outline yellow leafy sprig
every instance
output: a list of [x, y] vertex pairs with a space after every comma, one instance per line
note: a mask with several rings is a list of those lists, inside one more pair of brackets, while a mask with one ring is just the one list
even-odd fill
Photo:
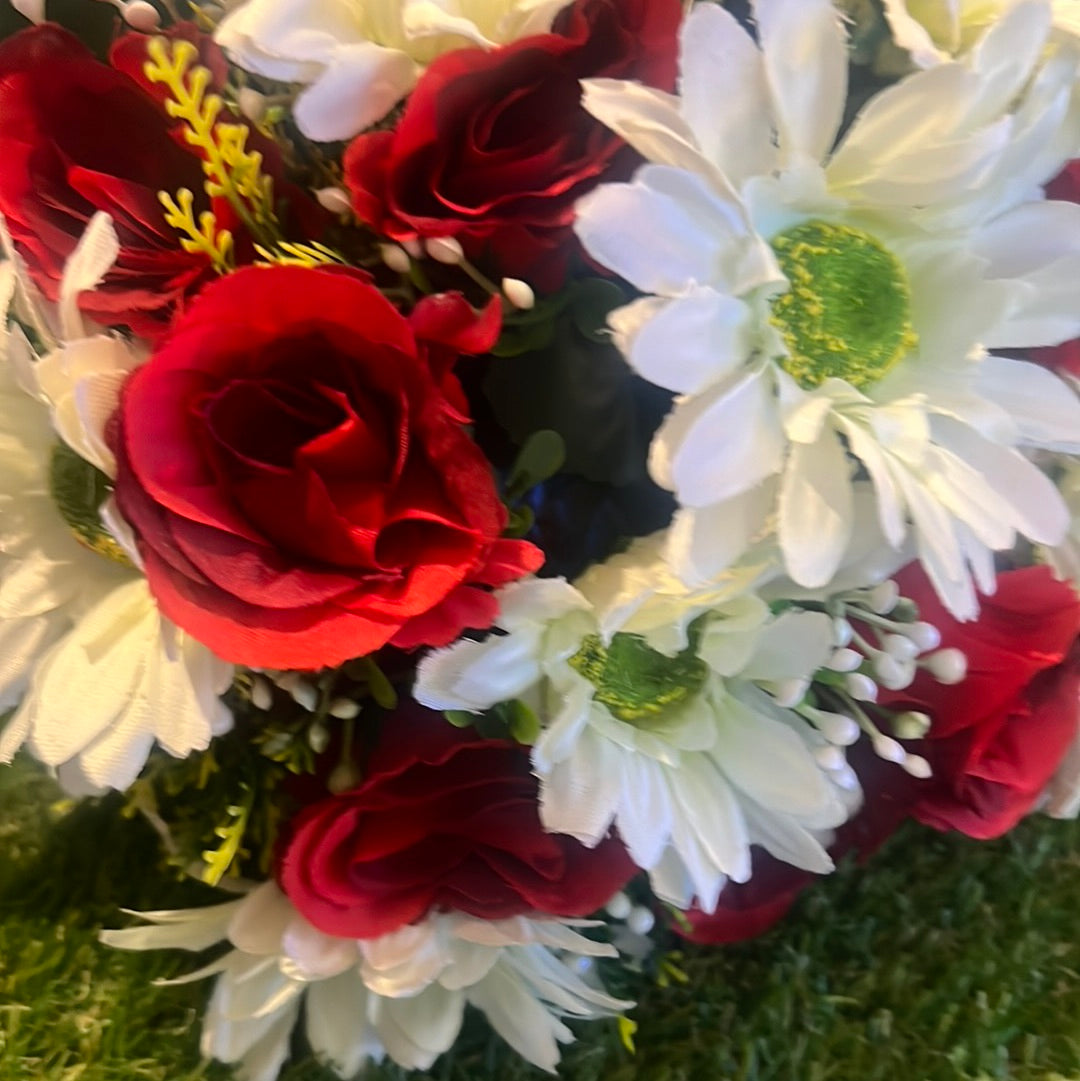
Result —
[[328, 265], [349, 265], [341, 254], [317, 241], [309, 244], [286, 242], [281, 242], [272, 249], [257, 245], [255, 250], [265, 265], [296, 266], [309, 268]]
[[193, 193], [184, 187], [178, 191], [175, 199], [168, 192], [159, 192], [158, 197], [164, 209], [166, 223], [181, 234], [180, 245], [188, 253], [203, 253], [209, 258], [214, 270], [221, 274], [229, 273], [234, 267], [233, 255], [234, 243], [230, 230], [219, 228], [215, 214], [211, 211], [203, 211], [196, 220], [193, 208]]
[[[143, 71], [150, 82], [163, 85], [170, 95], [164, 104], [170, 116], [183, 122], [185, 140], [201, 152], [206, 194], [211, 198], [224, 197], [253, 238], [265, 247], [274, 247], [282, 240], [274, 207], [272, 178], [262, 173], [262, 154], [246, 149], [248, 130], [245, 125], [218, 121], [225, 104], [219, 96], [207, 92], [211, 76], [206, 68], [195, 63], [199, 52], [192, 43], [182, 40], [170, 41], [157, 36], [148, 43], [149, 58]], [[207, 235], [203, 227], [194, 234], [187, 233], [190, 241], [201, 244], [198, 237]]]
[[215, 828], [214, 833], [222, 842], [219, 847], [203, 851], [202, 856], [205, 866], [202, 875], [203, 881], [212, 886], [217, 885], [229, 870], [235, 868], [235, 862], [243, 853], [241, 847], [254, 804], [255, 794], [250, 785], [242, 782], [241, 787], [242, 794], [241, 802], [229, 805], [226, 810], [229, 820]]

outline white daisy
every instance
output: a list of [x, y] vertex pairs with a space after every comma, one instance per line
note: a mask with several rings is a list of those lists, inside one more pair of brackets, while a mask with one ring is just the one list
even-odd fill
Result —
[[617, 342], [636, 372], [679, 396], [651, 446], [650, 471], [681, 503], [667, 556], [686, 581], [706, 580], [743, 550], [762, 526], [774, 522], [788, 571], [803, 586], [828, 584], [852, 535], [852, 478], [858, 465], [875, 485], [882, 531], [894, 548], [912, 531], [920, 558], [948, 606], [963, 619], [978, 611], [971, 573], [985, 592], [994, 589], [992, 551], [1011, 547], [1018, 532], [1045, 544], [1060, 540], [1068, 515], [1055, 487], [1017, 448], [1080, 449], [1080, 402], [1059, 379], [1031, 364], [989, 355], [986, 350], [1050, 344], [1080, 332], [1080, 206], [1041, 201], [1041, 185], [1080, 144], [1069, 106], [1078, 57], [1066, 48], [1043, 60], [1051, 15], [1046, 0], [1024, 0], [997, 22], [966, 58], [917, 73], [871, 98], [836, 146], [848, 85], [844, 30], [829, 0], [756, 0], [757, 42], [718, 4], [695, 5], [682, 30], [680, 98], [612, 79], [587, 82], [585, 105], [650, 159], [631, 183], [603, 185], [579, 204], [577, 230], [589, 254], [649, 295], [610, 317]]
[[794, 711], [779, 704], [802, 699], [810, 675], [826, 662], [834, 646], [830, 619], [822, 613], [790, 612], [776, 617], [747, 587], [772, 569], [767, 565], [744, 567], [699, 590], [687, 590], [663, 566], [655, 537], [591, 570], [573, 586], [560, 579], [529, 579], [500, 590], [499, 633], [481, 642], [463, 641], [428, 655], [419, 664], [415, 697], [430, 708], [478, 711], [518, 698], [537, 711], [542, 727], [531, 757], [541, 788], [540, 816], [545, 828], [595, 846], [614, 825], [636, 863], [649, 872], [658, 896], [686, 908], [696, 894], [700, 906], [711, 911], [727, 878], [743, 882], [750, 876], [750, 845], [759, 843], [778, 858], [817, 872], [832, 870], [819, 833], [843, 823], [858, 796], [854, 774], [844, 772], [847, 794], [829, 769], [843, 768], [842, 755]]
[[[925, 68], [945, 62], [972, 47], [992, 24], [1015, 6], [1018, 0], [884, 0], [884, 12], [896, 45], [910, 53], [913, 64]], [[1060, 34], [1080, 39], [1080, 0], [1052, 0], [1053, 27]]]
[[285, 1058], [302, 1002], [306, 1004], [306, 1032], [314, 1052], [344, 1078], [353, 1077], [365, 1064], [388, 1057], [408, 1069], [426, 1069], [455, 1042], [467, 1002], [481, 1010], [498, 1033], [525, 1059], [553, 1073], [560, 1056], [559, 1045], [575, 1038], [559, 1017], [581, 1020], [613, 1015], [632, 1006], [583, 980], [575, 970], [583, 959], [617, 956], [614, 947], [588, 939], [578, 931], [598, 925], [592, 921], [516, 918], [490, 922], [451, 912], [430, 914], [424, 920], [377, 939], [357, 940], [328, 936], [311, 925], [271, 881], [236, 901], [201, 909], [135, 913], [153, 926], [102, 932], [107, 945], [136, 950], [179, 948], [198, 952], [226, 939], [233, 948], [220, 959], [175, 983], [219, 975], [203, 1024], [202, 1054], [241, 1066], [244, 1081], [274, 1081]]
[[[99, 516], [95, 473], [76, 451], [107, 471], [112, 463], [100, 431], [114, 407], [122, 377], [139, 359], [124, 342], [103, 336], [86, 337], [73, 302], [81, 258], [102, 236], [102, 219], [96, 218], [66, 272], [59, 313], [46, 311], [10, 257], [0, 273], [0, 709], [21, 703], [0, 734], [0, 762], [9, 762], [21, 746], [57, 771], [64, 786], [74, 793], [126, 787], [135, 779], [155, 741], [178, 758], [202, 748], [231, 726], [231, 716], [219, 697], [231, 683], [233, 668], [161, 616], [119, 528], [109, 529]], [[51, 352], [39, 359], [17, 323], [7, 324], [12, 300]], [[66, 342], [53, 333], [56, 327], [74, 336]]]
[[214, 36], [237, 66], [272, 79], [308, 85], [295, 102], [294, 115], [301, 132], [317, 142], [346, 139], [382, 119], [413, 87], [422, 68], [444, 52], [468, 46], [489, 48], [548, 30], [555, 15], [569, 0], [364, 0], [249, 0], [227, 14]]

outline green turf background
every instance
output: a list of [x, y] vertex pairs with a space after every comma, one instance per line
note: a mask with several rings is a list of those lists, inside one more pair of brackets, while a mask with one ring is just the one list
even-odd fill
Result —
[[[637, 986], [638, 1054], [621, 1047], [613, 1022], [582, 1026], [580, 1041], [569, 1049], [560, 1075], [570, 1081], [947, 1081], [997, 1079], [1080, 1081], [1080, 826], [1033, 819], [1002, 841], [983, 844], [914, 827], [905, 829], [864, 869], [845, 869], [807, 894], [785, 924], [752, 944], [686, 953], [684, 965], [691, 982], [680, 987]], [[181, 973], [193, 963], [188, 955], [115, 953], [96, 944], [97, 927], [123, 923], [116, 905], [147, 908], [198, 903], [211, 892], [154, 875], [155, 840], [141, 822], [120, 820], [114, 806], [82, 806], [66, 814], [57, 813], [58, 792], [46, 777], [24, 764], [0, 771], [0, 1081], [228, 1081], [228, 1069], [198, 1061], [197, 1016], [207, 987], [152, 988], [151, 978]], [[546, 1076], [523, 1066], [473, 1022], [453, 1055], [440, 1060], [428, 1076], [449, 1081], [522, 1081]], [[300, 1050], [286, 1081], [330, 1081]], [[391, 1067], [370, 1070], [370, 1081], [410, 1076]]]

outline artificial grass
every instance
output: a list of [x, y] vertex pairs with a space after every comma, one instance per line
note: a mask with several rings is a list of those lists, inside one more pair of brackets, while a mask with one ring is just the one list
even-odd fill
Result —
[[[567, 1051], [560, 1076], [575, 1081], [1080, 1081], [1080, 825], [1032, 819], [1007, 838], [986, 845], [912, 826], [902, 832], [865, 868], [846, 868], [806, 894], [785, 924], [757, 941], [732, 947], [685, 951], [681, 964], [690, 982], [662, 988], [638, 984], [636, 1055], [622, 1047], [613, 1022], [580, 1026], [581, 1040]], [[152, 978], [186, 971], [194, 959], [181, 953], [131, 955], [97, 945], [96, 928], [124, 922], [116, 905], [150, 908], [201, 903], [217, 896], [197, 885], [176, 883], [155, 872], [155, 836], [142, 822], [120, 820], [115, 804], [80, 806], [58, 818], [54, 806], [60, 795], [47, 778], [25, 763], [0, 773], [0, 1081], [229, 1081], [229, 1069], [199, 1061], [197, 1014], [208, 986], [151, 987]], [[474, 1019], [455, 1053], [440, 1060], [428, 1076], [441, 1081], [535, 1081], [544, 1075], [519, 1063]], [[286, 1081], [331, 1081], [329, 1074], [298, 1050], [299, 1060], [284, 1074]], [[398, 1081], [408, 1075], [394, 1067], [370, 1069], [369, 1081]]]

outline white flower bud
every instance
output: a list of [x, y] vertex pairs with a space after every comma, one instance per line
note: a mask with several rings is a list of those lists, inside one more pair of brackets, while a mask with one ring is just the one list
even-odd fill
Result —
[[884, 760], [896, 763], [901, 763], [906, 759], [907, 753], [901, 745], [895, 739], [880, 733], [871, 736], [871, 745], [876, 755]]
[[940, 645], [941, 637], [939, 630], [933, 625], [924, 621], [920, 621], [905, 627], [903, 631], [914, 643], [918, 648], [919, 652], [925, 652], [935, 649]]
[[652, 930], [655, 924], [655, 916], [651, 910], [641, 905], [633, 908], [626, 921], [627, 928], [635, 934], [646, 935]]
[[274, 683], [281, 689], [287, 693], [291, 694], [294, 689], [299, 683], [302, 677], [300, 673], [296, 671], [287, 671], [272, 677]]
[[846, 764], [846, 759], [842, 750], [838, 746], [830, 745], [819, 747], [813, 751], [814, 757], [820, 767], [831, 772], [843, 769]]
[[920, 651], [916, 643], [909, 637], [899, 634], [886, 635], [882, 643], [883, 649], [892, 657], [901, 662], [913, 660]]
[[859, 701], [876, 702], [878, 695], [878, 685], [869, 677], [860, 673], [849, 673], [845, 678], [845, 688], [850, 696]]
[[850, 746], [858, 740], [861, 729], [854, 719], [846, 715], [817, 710], [811, 715], [813, 723], [829, 742], [838, 746]]
[[412, 259], [419, 259], [423, 257], [424, 253], [424, 249], [422, 244], [419, 239], [401, 240], [402, 245]]
[[348, 791], [358, 786], [363, 779], [361, 772], [352, 762], [344, 761], [338, 764], [331, 773], [327, 782], [327, 786], [331, 793], [338, 794]]
[[503, 278], [501, 284], [502, 291], [508, 302], [515, 308], [521, 310], [531, 310], [535, 305], [535, 294], [532, 288], [524, 281], [514, 278]]
[[850, 623], [847, 619], [841, 617], [833, 618], [833, 630], [836, 647], [841, 648], [848, 646], [852, 640], [853, 634], [853, 629]]
[[385, 265], [390, 269], [399, 274], [408, 274], [411, 264], [410, 257], [404, 248], [395, 244], [385, 243], [380, 245], [380, 255]]
[[312, 725], [309, 729], [307, 735], [308, 743], [312, 750], [317, 754], [323, 753], [328, 745], [330, 740], [330, 733], [325, 725], [320, 722]]
[[841, 788], [848, 791], [852, 791], [859, 787], [858, 777], [850, 765], [845, 765], [844, 768], [831, 774], [831, 779]]
[[339, 187], [327, 187], [313, 191], [316, 199], [323, 208], [329, 212], [341, 216], [351, 212], [351, 204], [348, 192]]
[[835, 650], [827, 663], [827, 667], [831, 670], [839, 672], [851, 672], [860, 667], [864, 659], [862, 655], [854, 650], [845, 647]]
[[161, 20], [160, 14], [153, 5], [144, 0], [131, 0], [120, 8], [124, 20], [132, 29], [145, 33], [151, 33], [159, 28]]
[[869, 604], [872, 610], [879, 614], [886, 614], [894, 609], [899, 599], [899, 588], [896, 582], [890, 579], [881, 583], [870, 592], [869, 599]]
[[632, 903], [627, 895], [620, 891], [613, 896], [605, 907], [608, 914], [615, 920], [626, 920], [631, 913], [633, 907]]
[[464, 252], [460, 243], [457, 238], [447, 237], [432, 238], [425, 241], [425, 247], [428, 255], [437, 262], [447, 265], [458, 265], [464, 260]]
[[299, 681], [289, 692], [294, 701], [303, 709], [308, 712], [314, 712], [318, 701], [318, 691], [313, 685], [306, 681]]
[[916, 665], [912, 660], [898, 661], [889, 654], [883, 653], [877, 656], [874, 661], [874, 670], [880, 684], [890, 690], [898, 690], [909, 686], [916, 676]]
[[900, 764], [903, 769], [910, 775], [919, 779], [926, 779], [932, 776], [932, 769], [929, 762], [923, 757], [918, 755], [909, 754]]
[[273, 703], [273, 698], [269, 683], [261, 677], [255, 677], [252, 682], [251, 697], [251, 701], [254, 707], [261, 711], [269, 711]]
[[360, 711], [359, 703], [350, 699], [340, 697], [334, 699], [330, 704], [328, 710], [329, 715], [342, 720], [350, 720], [356, 717]]
[[258, 123], [265, 115], [267, 108], [267, 102], [264, 95], [250, 87], [242, 87], [239, 92], [237, 100], [242, 114], [254, 123]]
[[946, 684], [955, 684], [961, 682], [967, 675], [967, 658], [963, 652], [955, 648], [947, 648], [934, 653], [927, 659], [926, 666], [933, 676], [940, 682]]
[[892, 720], [892, 728], [898, 738], [911, 740], [923, 738], [929, 730], [932, 722], [930, 717], [925, 713], [914, 711], [907, 711], [896, 715]]
[[810, 686], [809, 680], [802, 678], [790, 678], [775, 685], [773, 696], [777, 705], [783, 708], [791, 708], [799, 704], [805, 696]]

